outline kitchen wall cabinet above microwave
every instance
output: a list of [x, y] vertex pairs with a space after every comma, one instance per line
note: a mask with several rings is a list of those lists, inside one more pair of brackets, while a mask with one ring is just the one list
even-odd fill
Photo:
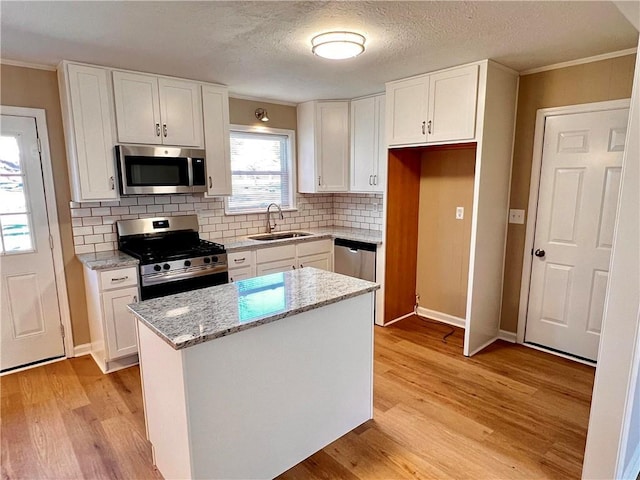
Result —
[[202, 102], [199, 83], [150, 75], [118, 71], [113, 71], [113, 83], [118, 142], [125, 143], [160, 144], [182, 146], [203, 147]]
[[298, 167], [298, 188], [301, 193], [345, 192], [349, 190], [349, 101], [311, 101], [297, 105]]
[[386, 88], [387, 112], [387, 138], [389, 146], [397, 146], [423, 144], [439, 144], [474, 141], [476, 134], [476, 113], [478, 97], [478, 80], [479, 64], [472, 64], [388, 83]]

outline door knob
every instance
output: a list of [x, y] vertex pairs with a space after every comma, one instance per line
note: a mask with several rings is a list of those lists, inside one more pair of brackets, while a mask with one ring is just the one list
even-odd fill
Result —
[[541, 258], [545, 256], [546, 252], [544, 250], [538, 249], [536, 251], [535, 249], [534, 255]]

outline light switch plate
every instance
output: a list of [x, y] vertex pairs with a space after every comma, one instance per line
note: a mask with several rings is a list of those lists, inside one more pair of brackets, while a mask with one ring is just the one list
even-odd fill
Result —
[[514, 224], [524, 224], [525, 220], [525, 210], [519, 209], [510, 209], [509, 212], [509, 223]]
[[459, 220], [464, 218], [464, 207], [456, 207], [456, 219], [458, 219]]

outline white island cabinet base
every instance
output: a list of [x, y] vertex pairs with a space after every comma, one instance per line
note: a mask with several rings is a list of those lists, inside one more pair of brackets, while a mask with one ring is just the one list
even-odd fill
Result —
[[277, 476], [364, 422], [373, 417], [373, 316], [374, 294], [371, 292], [176, 351], [139, 320], [138, 327], [141, 371], [148, 436], [154, 450], [154, 463], [165, 478], [264, 479]]

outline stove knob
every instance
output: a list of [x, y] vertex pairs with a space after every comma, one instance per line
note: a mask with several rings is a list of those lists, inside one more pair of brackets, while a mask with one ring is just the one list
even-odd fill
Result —
[[215, 256], [211, 258], [212, 262], [216, 263], [217, 261], [218, 263], [218, 257]]
[[191, 261], [187, 260], [184, 262], [184, 266], [186, 267], [190, 267], [191, 265]]
[[167, 263], [166, 262], [163, 266], [163, 267], [165, 270], [169, 270], [170, 269], [170, 265]]
[[211, 261], [211, 259], [209, 257], [205, 257], [204, 259], [203, 257], [203, 261], [205, 264], [209, 264]]
[[159, 265], [156, 265], [153, 267], [155, 271], [159, 271], [163, 268]]

